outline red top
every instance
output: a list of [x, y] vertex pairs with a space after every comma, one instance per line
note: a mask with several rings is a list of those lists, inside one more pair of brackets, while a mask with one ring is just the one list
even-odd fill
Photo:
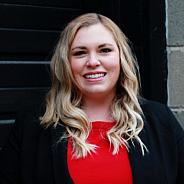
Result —
[[98, 146], [95, 153], [92, 152], [91, 154], [84, 158], [76, 159], [72, 157], [72, 142], [70, 138], [68, 144], [67, 158], [68, 166], [70, 175], [73, 180], [74, 184], [132, 184], [132, 174], [130, 165], [128, 155], [126, 148], [122, 146], [119, 151], [117, 155], [112, 155], [112, 151], [113, 145], [110, 149], [110, 145], [106, 135], [107, 130], [108, 130], [115, 124], [112, 122], [108, 122], [96, 121], [92, 123], [92, 129], [87, 141]]

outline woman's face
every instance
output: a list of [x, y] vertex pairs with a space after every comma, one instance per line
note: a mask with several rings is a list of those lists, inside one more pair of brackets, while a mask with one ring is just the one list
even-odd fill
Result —
[[101, 24], [96, 24], [88, 27], [84, 27], [80, 29], [77, 33], [71, 46], [70, 53], [70, 60], [72, 72], [80, 90], [85, 97], [89, 97], [104, 96], [104, 95], [108, 98], [109, 95], [115, 95], [116, 89], [116, 84], [119, 77], [120, 70], [120, 66], [119, 51], [116, 43], [110, 31]]

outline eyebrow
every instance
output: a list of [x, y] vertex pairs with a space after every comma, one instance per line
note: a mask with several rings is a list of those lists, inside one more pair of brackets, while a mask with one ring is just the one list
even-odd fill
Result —
[[[114, 45], [109, 43], [105, 43], [100, 45], [99, 44], [98, 48], [103, 48], [101, 47], [109, 46], [113, 47]], [[72, 51], [76, 49], [81, 49], [82, 50], [87, 48], [84, 46], [78, 46], [76, 47], [75, 47], [71, 49]]]
[[99, 44], [99, 48], [107, 46], [111, 46], [111, 47], [115, 45], [109, 43], [105, 43], [100, 45]]
[[73, 48], [70, 50], [80, 49], [83, 50], [81, 49], [86, 49], [86, 47], [82, 46], [78, 46]]

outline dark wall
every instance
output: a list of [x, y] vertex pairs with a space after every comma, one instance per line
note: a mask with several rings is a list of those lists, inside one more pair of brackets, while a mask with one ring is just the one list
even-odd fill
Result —
[[166, 103], [167, 98], [166, 85], [167, 71], [166, 66], [165, 43], [165, 4], [160, 0], [155, 0], [154, 3], [143, 0], [131, 0], [127, 1], [115, 0], [51, 0], [5, 0], [7, 1], [0, 0], [0, 125], [1, 129], [3, 133], [0, 132], [1, 137], [8, 134], [3, 127], [7, 126], [9, 127], [14, 120], [16, 112], [20, 110], [40, 103], [44, 98], [50, 84], [49, 69], [49, 63], [54, 47], [57, 42], [59, 34], [68, 21], [81, 14], [87, 12], [97, 12], [106, 15], [115, 21], [122, 29], [131, 41], [139, 62], [142, 82], [143, 92], [142, 92], [145, 97]]

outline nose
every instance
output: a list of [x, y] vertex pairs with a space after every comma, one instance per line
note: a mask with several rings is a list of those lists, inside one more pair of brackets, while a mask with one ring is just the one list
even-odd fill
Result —
[[87, 61], [86, 65], [89, 67], [96, 67], [100, 65], [100, 61], [96, 54], [90, 54]]

